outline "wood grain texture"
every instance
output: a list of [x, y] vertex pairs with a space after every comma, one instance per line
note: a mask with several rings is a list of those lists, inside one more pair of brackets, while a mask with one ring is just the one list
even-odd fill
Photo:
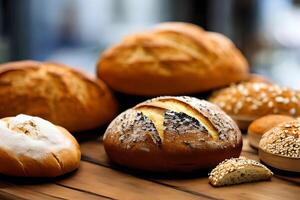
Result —
[[[183, 174], [153, 174], [127, 169], [111, 164], [106, 155], [101, 140], [91, 137], [90, 141], [85, 136], [81, 143], [82, 157], [81, 165], [79, 170], [66, 176], [53, 179], [23, 179], [7, 177], [0, 177], [0, 199], [101, 199], [287, 199], [291, 200], [299, 198], [300, 175], [281, 173], [276, 171], [274, 176], [271, 181], [245, 184], [218, 188], [215, 188], [208, 184], [207, 172], [203, 173]], [[245, 137], [242, 155], [252, 159], [258, 160], [257, 151], [250, 147]]]

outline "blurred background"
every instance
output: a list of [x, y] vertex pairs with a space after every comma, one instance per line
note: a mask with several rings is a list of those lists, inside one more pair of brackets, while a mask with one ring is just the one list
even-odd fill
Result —
[[251, 71], [262, 74], [280, 84], [300, 89], [300, 0], [53, 0], [49, 1], [33, 0], [0, 0], [0, 62], [25, 59], [46, 60], [52, 60], [83, 68], [93, 73], [95, 69], [95, 64], [101, 52], [110, 45], [121, 41], [122, 37], [130, 33], [147, 29], [160, 22], [167, 21], [178, 21], [191, 22], [199, 25], [208, 30], [220, 32], [231, 38], [246, 56], [251, 66]]

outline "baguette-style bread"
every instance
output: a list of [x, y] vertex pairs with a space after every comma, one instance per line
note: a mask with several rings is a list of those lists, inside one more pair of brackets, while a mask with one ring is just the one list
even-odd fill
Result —
[[178, 95], [202, 92], [228, 85], [234, 82], [239, 82], [248, 79], [248, 65], [246, 59], [230, 40], [224, 36], [220, 34], [212, 32], [208, 32], [193, 24], [177, 22], [161, 23], [149, 31], [131, 35], [125, 38], [121, 43], [106, 50], [102, 55], [97, 65], [98, 72], [98, 76], [102, 79], [112, 88], [120, 92], [129, 94], [154, 96], [161, 95]]
[[275, 85], [258, 82], [250, 82], [246, 83], [242, 83], [235, 85], [229, 87], [215, 92], [210, 99], [211, 102], [217, 104], [221, 108], [235, 120], [238, 124], [241, 129], [247, 129], [250, 123], [254, 120], [262, 116], [273, 114], [281, 114], [296, 117], [300, 115], [300, 92], [295, 90]]
[[222, 186], [238, 184], [243, 183], [260, 181], [272, 179], [271, 178], [274, 174], [266, 167], [260, 163], [254, 160], [252, 160], [242, 157], [239, 158], [235, 158], [227, 159], [219, 164], [217, 167], [213, 169], [209, 176], [209, 180], [212, 185], [217, 187]]
[[251, 146], [255, 148], [258, 148], [258, 145], [262, 135], [272, 128], [281, 123], [294, 120], [295, 118], [285, 115], [267, 115], [262, 117], [261, 117], [253, 121], [248, 128], [248, 139]]
[[80, 161], [80, 155], [81, 155], [78, 143], [72, 135], [65, 129], [40, 118], [21, 114], [14, 117], [3, 118], [0, 121], [0, 173], [3, 174], [13, 176], [38, 177], [56, 177], [72, 171], [79, 167]]
[[201, 169], [211, 169], [224, 159], [239, 156], [242, 148], [242, 139], [241, 134], [234, 121], [216, 106], [206, 101], [190, 97], [158, 97], [139, 104], [132, 108], [120, 114], [116, 119], [111, 122], [104, 135], [103, 140], [105, 149], [107, 154], [112, 161], [120, 165], [143, 170], [154, 171], [191, 171]]
[[46, 62], [46, 63], [31, 61], [21, 61], [17, 62], [12, 62], [0, 65], [0, 117], [14, 116], [21, 113], [41, 117], [50, 121], [55, 124], [62, 126], [70, 131], [81, 131], [95, 128], [108, 122], [117, 114], [117, 103], [106, 85], [100, 80], [96, 80], [81, 72], [60, 64]]
[[282, 123], [276, 126], [264, 134], [261, 139], [259, 143], [259, 156], [262, 161], [268, 165], [278, 169], [295, 172], [300, 172], [300, 120], [287, 121], [289, 122]]

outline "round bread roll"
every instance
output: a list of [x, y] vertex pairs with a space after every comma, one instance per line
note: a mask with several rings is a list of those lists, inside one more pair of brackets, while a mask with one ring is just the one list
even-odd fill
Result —
[[275, 168], [282, 170], [294, 172], [300, 172], [300, 120], [294, 120], [292, 121], [286, 122], [276, 126], [264, 134], [261, 139], [259, 143], [259, 156], [262, 161], [268, 165]]
[[65, 129], [61, 127], [53, 125], [53, 124], [41, 118], [21, 114], [13, 117], [4, 118], [0, 120], [0, 173], [3, 174], [13, 176], [36, 177], [54, 177], [62, 175], [72, 171], [79, 167], [81, 154], [78, 143], [72, 135]]
[[220, 162], [227, 158], [238, 157], [240, 154], [242, 146], [242, 139], [241, 134], [235, 122], [220, 109], [216, 106], [206, 101], [190, 97], [168, 97], [166, 96], [152, 99], [144, 102], [122, 113], [115, 119], [111, 123], [104, 134], [103, 141], [106, 152], [110, 159], [115, 163], [129, 167], [144, 170], [160, 172], [169, 171], [183, 171], [188, 172], [201, 169], [210, 169], [216, 166]]
[[149, 96], [166, 95], [175, 95], [195, 93], [206, 91], [231, 84], [233, 82], [239, 82], [248, 79], [248, 64], [245, 58], [232, 42], [227, 38], [220, 34], [212, 32], [208, 32], [193, 24], [177, 22], [161, 23], [150, 31], [135, 34], [128, 36], [120, 43], [106, 50], [102, 55], [97, 65], [98, 72], [98, 76], [106, 82], [113, 89], [120, 92], [135, 95], [145, 95]]
[[253, 121], [248, 128], [248, 139], [251, 146], [255, 148], [258, 148], [258, 145], [262, 135], [272, 128], [281, 123], [282, 123], [296, 119], [290, 116], [282, 115], [266, 115], [268, 116], [264, 116]]
[[221, 108], [235, 120], [241, 129], [247, 129], [250, 123], [254, 120], [262, 116], [273, 114], [280, 114], [287, 115], [295, 117], [299, 116], [300, 112], [300, 92], [295, 90], [270, 84], [259, 82], [250, 82], [246, 83], [242, 83], [228, 87], [229, 88], [222, 89], [214, 93], [210, 99], [211, 102], [217, 104]]
[[71, 131], [81, 131], [96, 128], [112, 120], [117, 113], [117, 104], [112, 94], [104, 83], [100, 80], [95, 80], [87, 75], [64, 65], [46, 62], [46, 63], [31, 61], [20, 61], [18, 62], [12, 62], [0, 65], [0, 117], [13, 116], [22, 113], [41, 117], [50, 121], [55, 124], [60, 125]]

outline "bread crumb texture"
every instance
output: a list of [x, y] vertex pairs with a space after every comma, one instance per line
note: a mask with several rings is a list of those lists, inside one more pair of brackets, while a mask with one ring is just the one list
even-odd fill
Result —
[[258, 162], [254, 160], [248, 159], [244, 157], [239, 157], [241, 158], [235, 158], [227, 159], [222, 162], [215, 167], [211, 172], [209, 175], [209, 182], [214, 186], [222, 186], [231, 185], [250, 182], [260, 181], [264, 180], [268, 180], [272, 177], [273, 173], [265, 166]]

